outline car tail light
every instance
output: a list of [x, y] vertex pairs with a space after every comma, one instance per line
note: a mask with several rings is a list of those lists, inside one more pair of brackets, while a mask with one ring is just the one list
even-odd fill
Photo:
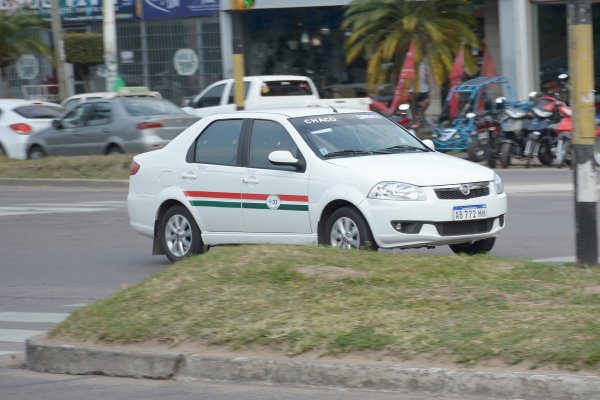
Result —
[[8, 126], [14, 131], [14, 132], [25, 135], [29, 135], [32, 131], [32, 127], [29, 125], [25, 123], [15, 123]]
[[137, 124], [137, 130], [153, 129], [157, 128], [161, 128], [164, 126], [159, 122], [144, 122]]
[[137, 162], [133, 161], [131, 164], [130, 169], [130, 176], [133, 175], [137, 174], [140, 168], [140, 166]]

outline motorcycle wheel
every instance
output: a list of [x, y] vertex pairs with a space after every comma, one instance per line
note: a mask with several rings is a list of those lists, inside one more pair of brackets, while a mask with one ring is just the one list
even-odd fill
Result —
[[485, 154], [486, 156], [485, 151], [481, 146], [478, 140], [474, 140], [469, 144], [468, 151], [468, 157], [469, 161], [476, 162], [480, 162], [484, 160]]
[[496, 168], [496, 152], [489, 146], [488, 145], [485, 149], [485, 156], [487, 163], [490, 168]]
[[551, 146], [549, 142], [545, 141], [541, 143], [538, 152], [538, 158], [541, 163], [546, 166], [548, 166], [552, 165], [553, 158]]
[[570, 145], [570, 140], [566, 139], [561, 139], [562, 143], [557, 144], [557, 149], [560, 148], [560, 151], [557, 151], [555, 163], [558, 168], [562, 168], [565, 164], [567, 165], [571, 165], [573, 156], [572, 153], [572, 149]]
[[507, 168], [510, 166], [511, 160], [512, 143], [508, 142], [502, 144], [501, 149], [501, 164], [502, 168]]
[[594, 148], [594, 158], [596, 165], [600, 166], [600, 137], [596, 137]]

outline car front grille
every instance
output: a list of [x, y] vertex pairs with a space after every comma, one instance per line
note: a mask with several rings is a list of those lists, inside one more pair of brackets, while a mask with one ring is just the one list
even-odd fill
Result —
[[434, 224], [440, 236], [454, 236], [487, 233], [492, 229], [495, 218], [488, 218], [488, 219], [465, 221], [439, 222]]
[[490, 192], [489, 189], [489, 182], [480, 182], [478, 183], [474, 183], [466, 184], [469, 188], [469, 193], [465, 196], [461, 191], [461, 187], [457, 186], [438, 188], [434, 189], [435, 192], [438, 198], [443, 200], [447, 200], [468, 199], [481, 197], [488, 196]]

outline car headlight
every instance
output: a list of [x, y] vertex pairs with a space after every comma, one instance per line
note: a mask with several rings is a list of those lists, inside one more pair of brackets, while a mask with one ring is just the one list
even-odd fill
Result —
[[397, 182], [380, 182], [372, 188], [368, 195], [368, 198], [373, 199], [407, 201], [423, 201], [426, 199], [425, 194], [421, 187], [405, 183]]
[[500, 194], [504, 192], [504, 186], [500, 176], [495, 173], [494, 176], [493, 183], [497, 194]]

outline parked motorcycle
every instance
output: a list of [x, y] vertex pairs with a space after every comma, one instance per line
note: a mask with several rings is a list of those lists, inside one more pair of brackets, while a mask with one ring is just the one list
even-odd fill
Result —
[[557, 123], [562, 118], [558, 109], [566, 104], [553, 95], [545, 94], [537, 97], [534, 101], [532, 108], [533, 118], [529, 120], [525, 127], [527, 133], [525, 147], [523, 152], [523, 156], [526, 160], [526, 167], [529, 168], [533, 158], [537, 157], [542, 164], [547, 166], [551, 165], [554, 157], [553, 150], [553, 144], [556, 139], [555, 132], [552, 125]]
[[554, 165], [560, 168], [564, 165], [571, 165], [573, 158], [571, 143], [572, 141], [572, 108], [566, 105], [559, 106], [559, 112], [561, 116], [560, 120], [556, 125], [555, 129], [557, 138], [555, 152]]
[[501, 141], [499, 153], [500, 163], [502, 168], [507, 168], [511, 163], [512, 158], [523, 159], [526, 143], [527, 133], [525, 129], [526, 124], [532, 117], [532, 100], [536, 95], [535, 91], [529, 94], [530, 101], [524, 101], [517, 105], [510, 107], [506, 107], [499, 116], [499, 120], [503, 134]]
[[[473, 137], [468, 149], [469, 160], [476, 162], [485, 161], [490, 168], [496, 168], [496, 158], [499, 150], [500, 142], [502, 135], [502, 131], [497, 117], [500, 110], [488, 110], [477, 117], [475, 122], [476, 130], [472, 133]], [[471, 117], [475, 118], [474, 113]]]

